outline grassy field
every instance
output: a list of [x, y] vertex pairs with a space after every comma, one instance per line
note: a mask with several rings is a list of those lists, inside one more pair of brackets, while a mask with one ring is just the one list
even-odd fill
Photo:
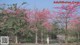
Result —
[[[22, 44], [9, 44], [12, 45], [65, 45], [67, 44], [61, 43], [63, 44], [58, 43], [50, 44], [40, 44], [28, 43], [24, 43]], [[77, 45], [77, 43], [68, 43], [67, 45]], [[80, 43], [79, 42], [79, 44], [80, 44]]]

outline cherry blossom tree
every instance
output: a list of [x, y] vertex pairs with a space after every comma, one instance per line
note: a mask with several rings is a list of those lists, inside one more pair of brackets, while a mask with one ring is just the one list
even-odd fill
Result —
[[[78, 40], [79, 43], [80, 33], [80, 29], [79, 31], [80, 27], [80, 24], [79, 26], [80, 22], [80, 16], [78, 15], [77, 17], [71, 20], [70, 21], [71, 25], [70, 23], [69, 28], [70, 30], [74, 31], [73, 30], [78, 34], [76, 35]], [[70, 29], [70, 28], [71, 28], [72, 29]]]
[[[46, 29], [47, 30], [51, 30], [51, 28], [52, 28], [50, 23], [48, 23], [48, 19], [50, 19], [50, 11], [48, 9], [44, 9], [42, 10], [38, 10], [32, 11], [34, 10], [29, 10], [25, 12], [26, 14], [24, 18], [28, 23], [29, 21], [30, 26], [29, 24], [30, 29], [35, 30], [36, 34], [36, 44], [38, 39], [37, 35], [38, 35], [37, 31], [39, 31], [39, 27], [41, 24], [43, 28], [44, 26]], [[42, 33], [41, 33], [42, 35], [44, 34]], [[43, 39], [42, 38], [42, 40], [43, 40]]]
[[70, 20], [76, 17], [77, 14], [76, 13], [78, 5], [76, 4], [69, 4], [65, 5], [61, 5], [61, 7], [54, 7], [59, 10], [55, 12], [57, 16], [56, 15], [57, 20], [61, 23], [59, 24], [63, 23], [61, 24], [64, 25], [65, 31], [66, 35], [65, 33], [65, 39], [66, 41], [65, 42], [67, 43], [67, 37], [68, 39], [67, 35], [69, 34], [66, 33], [68, 30], [68, 25]]

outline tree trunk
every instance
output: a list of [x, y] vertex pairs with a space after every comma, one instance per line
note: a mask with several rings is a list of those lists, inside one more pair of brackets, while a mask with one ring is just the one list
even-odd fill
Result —
[[35, 36], [36, 36], [35, 39], [35, 44], [38, 44], [38, 38], [37, 34], [38, 36], [37, 32], [37, 30]]
[[41, 43], [43, 43], [43, 33], [41, 31]]
[[15, 41], [16, 45], [18, 42], [18, 38], [19, 37], [15, 36]]
[[78, 40], [77, 45], [79, 45], [79, 32], [77, 32], [78, 34]]
[[49, 35], [47, 35], [47, 44], [49, 45]]
[[67, 18], [66, 16], [66, 21], [65, 26], [66, 24], [65, 30], [65, 34], [66, 32], [65, 37], [65, 44], [67, 45], [68, 44], [67, 39], [68, 38], [67, 35], [68, 37], [67, 32], [67, 25], [68, 23]]

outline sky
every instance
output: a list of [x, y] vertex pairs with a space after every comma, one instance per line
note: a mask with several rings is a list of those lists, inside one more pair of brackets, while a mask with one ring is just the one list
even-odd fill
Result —
[[[4, 3], [9, 4], [17, 3], [19, 5], [23, 2], [27, 2], [29, 4], [24, 5], [23, 8], [34, 9], [35, 8], [40, 9], [44, 9], [44, 8], [52, 10], [54, 6], [59, 6], [59, 4], [55, 4], [52, 2], [57, 1], [61, 1], [59, 0], [0, 0], [0, 4]], [[80, 1], [80, 0], [64, 0], [67, 1]]]

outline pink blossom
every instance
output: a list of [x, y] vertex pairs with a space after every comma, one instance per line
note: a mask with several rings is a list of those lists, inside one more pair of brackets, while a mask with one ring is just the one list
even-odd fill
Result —
[[7, 10], [4, 10], [4, 12], [9, 13], [15, 13], [15, 11], [9, 9], [5, 9]]
[[52, 28], [52, 24], [48, 22], [43, 22], [42, 26], [44, 26], [47, 30], [51, 30]]

